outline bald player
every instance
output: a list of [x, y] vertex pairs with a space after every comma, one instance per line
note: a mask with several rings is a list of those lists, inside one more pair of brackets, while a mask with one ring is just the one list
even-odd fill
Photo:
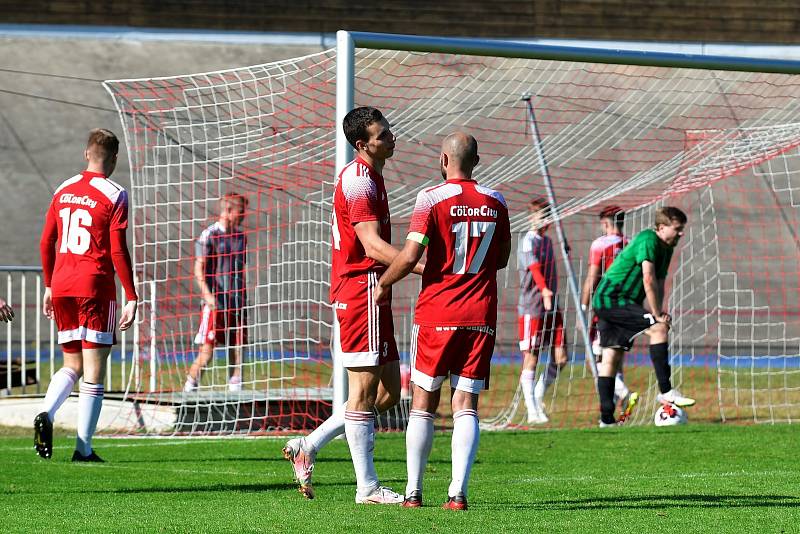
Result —
[[464, 133], [453, 133], [444, 139], [440, 156], [441, 173], [446, 182], [422, 191], [418, 194], [405, 246], [379, 280], [374, 292], [374, 301], [380, 302], [387, 298], [392, 285], [410, 273], [427, 248], [427, 255], [412, 335], [412, 368], [413, 397], [406, 435], [408, 480], [403, 507], [418, 507], [422, 505], [423, 476], [432, 445], [435, 415], [443, 382], [449, 376], [452, 395], [453, 430], [452, 439], [452, 477], [444, 509], [466, 510], [468, 481], [479, 443], [478, 404], [479, 393], [488, 387], [490, 363], [495, 341], [498, 296], [496, 274], [498, 270], [506, 267], [511, 247], [510, 227], [506, 202], [500, 193], [477, 184], [471, 175], [479, 160], [476, 139]]

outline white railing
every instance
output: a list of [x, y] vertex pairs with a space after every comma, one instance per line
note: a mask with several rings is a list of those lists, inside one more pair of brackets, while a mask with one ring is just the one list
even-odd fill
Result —
[[[0, 266], [0, 295], [13, 308], [15, 316], [12, 322], [0, 324], [0, 333], [5, 331], [5, 339], [0, 338], [0, 368], [6, 368], [4, 383], [0, 383], [0, 394], [14, 396], [42, 394], [52, 375], [60, 368], [61, 352], [57, 345], [57, 334], [54, 321], [48, 320], [41, 312], [44, 287], [41, 267], [31, 266]], [[114, 389], [113, 372], [118, 372], [117, 387], [124, 387], [129, 369], [132, 345], [127, 332], [120, 332], [118, 345], [114, 346], [106, 367], [105, 387], [108, 392]], [[13, 368], [15, 372], [19, 369], [21, 384], [13, 387]], [[122, 290], [117, 302], [125, 302]], [[35, 377], [35, 383], [27, 384], [30, 377]], [[4, 276], [5, 287], [1, 284]]]

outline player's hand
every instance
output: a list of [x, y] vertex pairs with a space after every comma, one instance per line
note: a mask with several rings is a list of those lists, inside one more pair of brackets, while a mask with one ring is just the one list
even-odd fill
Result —
[[44, 292], [42, 306], [42, 311], [45, 316], [50, 320], [54, 319], [53, 306], [51, 288], [47, 287]]
[[212, 310], [216, 309], [216, 305], [217, 305], [216, 299], [213, 294], [209, 293], [206, 293], [203, 297], [205, 303], [208, 308]]
[[591, 306], [583, 305], [582, 303], [581, 308], [584, 314], [584, 318], [587, 325], [591, 326], [593, 319], [593, 310]]
[[0, 321], [5, 322], [9, 322], [13, 320], [14, 314], [13, 310], [10, 305], [8, 305], [4, 299], [0, 298]]
[[553, 308], [553, 298], [554, 294], [549, 288], [545, 288], [541, 290], [541, 295], [542, 293], [544, 307], [546, 311], [551, 311]]
[[656, 321], [662, 323], [666, 324], [667, 326], [671, 326], [671, 322], [672, 320], [671, 316], [667, 313], [662, 313], [656, 317]]
[[120, 317], [119, 324], [119, 330], [122, 331], [129, 329], [132, 325], [135, 319], [136, 314], [138, 305], [138, 300], [130, 300], [124, 306]]
[[387, 301], [390, 293], [390, 288], [385, 288], [378, 283], [373, 291], [373, 298], [375, 303], [379, 305]]

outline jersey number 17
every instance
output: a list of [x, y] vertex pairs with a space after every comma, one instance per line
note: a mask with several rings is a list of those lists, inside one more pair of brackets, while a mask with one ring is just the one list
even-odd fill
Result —
[[[451, 228], [451, 232], [455, 234], [453, 274], [476, 274], [484, 261], [491, 242], [495, 230], [496, 222], [490, 222], [474, 221], [470, 222], [465, 221], [454, 223]], [[467, 259], [469, 238], [481, 238], [479, 245], [467, 268]]]

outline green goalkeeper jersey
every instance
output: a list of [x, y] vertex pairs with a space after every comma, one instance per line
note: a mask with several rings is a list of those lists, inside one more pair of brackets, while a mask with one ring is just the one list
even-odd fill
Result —
[[595, 309], [620, 307], [630, 304], [642, 304], [646, 296], [644, 292], [642, 262], [647, 261], [654, 263], [657, 280], [665, 279], [673, 252], [673, 248], [661, 241], [654, 230], [648, 229], [638, 234], [619, 254], [603, 276], [594, 293], [592, 304]]

